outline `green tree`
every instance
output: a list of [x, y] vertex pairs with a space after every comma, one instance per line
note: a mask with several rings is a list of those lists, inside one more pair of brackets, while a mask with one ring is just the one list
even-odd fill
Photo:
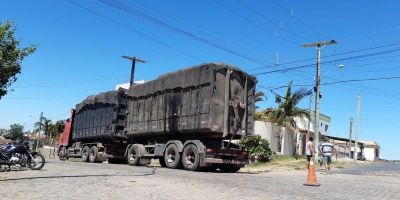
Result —
[[46, 118], [47, 117], [42, 116], [39, 120], [39, 121], [34, 124], [35, 130], [37, 132], [43, 131], [46, 136], [50, 135], [52, 127], [52, 122], [51, 120]]
[[23, 137], [23, 127], [24, 129], [23, 125], [19, 124], [11, 124], [10, 127], [9, 134], [8, 132], [7, 138], [12, 139], [10, 140], [22, 139]]
[[59, 120], [54, 123], [51, 123], [49, 127], [48, 134], [50, 137], [51, 138], [58, 138], [59, 131], [61, 130], [62, 126], [64, 126], [64, 122], [63, 120]]
[[7, 90], [11, 85], [13, 83], [17, 80], [17, 76], [21, 71], [21, 63], [24, 58], [29, 55], [33, 53], [36, 49], [36, 45], [31, 45], [28, 47], [20, 47], [21, 40], [15, 38], [14, 34], [15, 32], [15, 27], [13, 23], [6, 21], [0, 25], [0, 98], [7, 94]]
[[288, 85], [286, 93], [284, 96], [276, 95], [275, 100], [279, 107], [275, 108], [270, 108], [264, 111], [264, 113], [268, 118], [271, 122], [275, 123], [281, 127], [292, 129], [295, 133], [297, 137], [296, 139], [296, 143], [299, 144], [300, 135], [297, 130], [295, 119], [297, 117], [303, 117], [310, 118], [308, 111], [304, 109], [298, 108], [297, 106], [301, 100], [305, 97], [309, 95], [308, 91], [304, 89], [297, 90], [292, 94], [292, 81]]

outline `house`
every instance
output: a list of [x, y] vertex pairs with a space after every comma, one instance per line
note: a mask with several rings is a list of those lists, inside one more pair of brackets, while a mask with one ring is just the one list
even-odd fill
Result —
[[[271, 150], [280, 155], [296, 155], [294, 154], [302, 155], [305, 153], [306, 135], [309, 129], [311, 135], [314, 131], [313, 123], [314, 125], [314, 117], [311, 117], [311, 121], [304, 117], [296, 117], [295, 120], [297, 128], [296, 131], [288, 128], [278, 126], [270, 122], [260, 121], [255, 121], [255, 126], [254, 128], [255, 134], [260, 135], [265, 139], [269, 140]], [[329, 129], [331, 121], [331, 118], [325, 115], [320, 114], [320, 133], [325, 134], [325, 135], [329, 134]]]
[[[349, 138], [335, 137], [337, 136], [322, 135], [322, 137], [328, 138], [328, 142], [334, 145], [334, 146], [336, 150], [335, 158], [342, 158], [346, 157], [349, 158], [353, 158], [354, 152], [355, 140], [351, 140], [351, 142], [349, 142]], [[359, 160], [363, 160], [364, 158], [363, 154], [364, 156], [365, 145], [361, 140], [360, 142], [359, 140], [357, 149], [358, 155], [357, 159]]]
[[8, 134], [6, 133], [9, 132], [5, 129], [0, 128], [0, 136], [4, 136]]
[[[124, 83], [120, 84], [117, 84], [115, 88], [115, 90], [116, 90], [120, 89], [118, 88], [129, 89], [130, 85], [130, 83]], [[134, 81], [133, 85], [134, 83], [134, 85], [138, 84], [142, 84], [146, 82], [145, 80], [140, 80], [138, 81]]]
[[364, 149], [363, 158], [368, 161], [375, 161], [379, 160], [380, 149], [380, 145], [377, 142], [373, 141], [361, 141], [364, 145]]

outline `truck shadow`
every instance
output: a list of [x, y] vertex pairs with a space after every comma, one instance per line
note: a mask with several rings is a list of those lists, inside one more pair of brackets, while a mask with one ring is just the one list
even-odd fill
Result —
[[109, 174], [89, 175], [68, 175], [50, 176], [42, 176], [26, 177], [16, 178], [4, 179], [0, 179], [0, 182], [13, 181], [24, 180], [43, 179], [47, 179], [66, 178], [75, 178], [94, 177], [134, 177], [147, 176], [151, 176], [156, 174], [156, 170], [155, 168], [151, 168], [152, 170], [151, 172], [142, 174], [131, 175], [123, 174], [119, 174], [115, 175]]

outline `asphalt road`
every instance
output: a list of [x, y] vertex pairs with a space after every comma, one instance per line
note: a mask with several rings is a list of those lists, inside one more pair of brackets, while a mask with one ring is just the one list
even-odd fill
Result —
[[317, 187], [302, 186], [306, 179], [306, 171], [290, 171], [255, 173], [240, 173], [190, 172], [182, 170], [175, 170], [156, 167], [135, 167], [126, 165], [110, 164], [105, 163], [99, 164], [65, 161], [49, 160], [41, 171], [24, 170], [20, 171], [15, 169], [10, 172], [0, 172], [0, 199], [131, 199], [136, 198], [145, 199], [314, 199], [318, 198], [329, 199], [400, 199], [399, 189], [400, 180], [399, 163], [388, 163], [369, 165], [363, 168], [335, 169], [331, 175], [323, 175], [317, 172], [317, 179], [321, 186]]

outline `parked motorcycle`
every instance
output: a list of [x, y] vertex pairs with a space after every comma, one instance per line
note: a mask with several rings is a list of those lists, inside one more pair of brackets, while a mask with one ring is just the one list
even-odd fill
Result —
[[19, 165], [22, 167], [28, 167], [33, 170], [39, 170], [43, 167], [45, 163], [45, 159], [44, 156], [37, 152], [33, 152], [31, 149], [30, 143], [27, 141], [22, 141], [18, 142], [15, 142], [7, 144], [4, 145], [0, 147], [0, 165], [7, 165], [9, 170], [12, 165]]

